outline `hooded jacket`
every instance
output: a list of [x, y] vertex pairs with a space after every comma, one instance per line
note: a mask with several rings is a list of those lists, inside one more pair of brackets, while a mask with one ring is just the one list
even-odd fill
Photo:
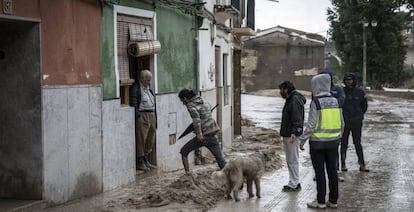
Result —
[[333, 96], [338, 99], [340, 104], [343, 105], [345, 97], [344, 92], [342, 87], [334, 84], [333, 79], [333, 73], [330, 68], [326, 68], [320, 73], [323, 74], [329, 74], [329, 75], [331, 79], [331, 86], [330, 91], [332, 95]]
[[304, 113], [304, 105], [306, 102], [306, 98], [300, 93], [295, 90], [293, 90], [286, 99], [285, 104], [283, 108], [282, 115], [282, 119], [280, 133], [281, 137], [290, 137], [294, 133], [297, 137], [301, 135], [303, 131]]
[[215, 120], [212, 118], [211, 107], [208, 103], [204, 102], [202, 98], [198, 96], [194, 96], [196, 97], [191, 98], [189, 102], [186, 106], [192, 118], [193, 122], [194, 133], [196, 133], [196, 134], [201, 131], [205, 135], [219, 131], [219, 128]]
[[361, 88], [357, 87], [357, 80], [354, 74], [350, 73], [345, 75], [343, 81], [346, 86], [345, 79], [350, 78], [353, 80], [352, 85], [344, 87], [345, 98], [343, 106], [343, 113], [345, 124], [351, 126], [358, 127], [362, 126], [362, 122], [364, 118], [364, 114], [367, 110], [368, 106], [366, 97], [364, 92]]
[[321, 108], [317, 105], [321, 103], [321, 99], [324, 99], [331, 104], [333, 103], [333, 108], [337, 108], [340, 110], [340, 105], [338, 100], [332, 96], [330, 90], [331, 82], [329, 74], [320, 74], [313, 77], [311, 82], [312, 92], [314, 97], [310, 105], [308, 120], [305, 127], [304, 133], [299, 137], [300, 143], [302, 146], [306, 141], [306, 140], [310, 139], [310, 144], [312, 149], [327, 149], [337, 147], [341, 139], [342, 134], [344, 127], [344, 123], [342, 114], [339, 110], [340, 122], [336, 124], [340, 124], [340, 137], [330, 140], [323, 139], [313, 140], [312, 136], [315, 132], [315, 128], [320, 120], [318, 120], [321, 116]]

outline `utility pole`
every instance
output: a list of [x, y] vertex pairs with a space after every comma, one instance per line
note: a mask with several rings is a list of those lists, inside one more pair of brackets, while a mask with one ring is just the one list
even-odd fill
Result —
[[377, 25], [377, 21], [375, 20], [370, 21], [372, 22], [368, 22], [364, 17], [363, 23], [362, 21], [363, 27], [363, 71], [362, 75], [363, 79], [362, 84], [364, 90], [366, 89], [367, 85], [367, 58], [366, 53], [367, 55], [366, 44], [366, 33], [365, 28], [369, 26], [370, 24], [372, 27], [376, 27]]
[[366, 88], [366, 76], [367, 72], [366, 67], [366, 36], [365, 29], [368, 25], [369, 23], [365, 21], [363, 23], [363, 71], [362, 75], [363, 79], [362, 84], [364, 91]]

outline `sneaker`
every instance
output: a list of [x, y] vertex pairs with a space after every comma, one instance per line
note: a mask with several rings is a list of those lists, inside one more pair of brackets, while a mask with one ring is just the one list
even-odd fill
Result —
[[301, 190], [301, 186], [300, 183], [294, 188], [293, 188], [288, 185], [283, 186], [282, 192], [283, 190], [283, 192], [287, 192], [300, 191]]
[[340, 182], [344, 182], [345, 181], [345, 177], [344, 179], [342, 171], [339, 171], [338, 169], [337, 173], [338, 177], [338, 181]]
[[337, 204], [333, 203], [330, 201], [329, 200], [326, 204], [327, 207], [332, 208], [337, 208], [338, 207]]
[[136, 168], [137, 170], [146, 171], [151, 170], [146, 166], [145, 165], [143, 162], [141, 162], [137, 164]]
[[152, 164], [146, 159], [144, 159], [144, 164], [147, 168], [151, 169], [155, 169], [158, 167]]
[[314, 201], [307, 203], [307, 207], [310, 208], [318, 208], [322, 209], [326, 208], [326, 204], [322, 204], [318, 203], [319, 202], [315, 199]]

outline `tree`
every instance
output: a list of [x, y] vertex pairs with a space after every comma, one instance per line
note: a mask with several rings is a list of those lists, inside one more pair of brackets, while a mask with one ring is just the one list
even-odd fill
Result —
[[403, 0], [378, 0], [374, 1], [364, 0], [332, 0], [333, 7], [328, 9], [328, 20], [331, 25], [330, 34], [339, 56], [343, 62], [342, 71], [355, 73], [360, 81], [362, 79], [363, 59], [363, 22], [370, 22], [375, 19], [378, 24], [375, 28], [371, 25], [365, 28], [367, 49], [367, 85], [378, 89], [381, 85], [388, 84], [395, 86], [399, 86], [405, 79], [403, 73], [404, 62], [406, 53], [406, 49], [404, 45], [404, 39], [402, 33], [404, 20], [410, 18], [408, 13], [399, 12], [399, 9], [407, 2]]

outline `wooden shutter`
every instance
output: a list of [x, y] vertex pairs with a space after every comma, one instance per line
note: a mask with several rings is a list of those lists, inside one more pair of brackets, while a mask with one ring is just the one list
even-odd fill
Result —
[[129, 60], [127, 51], [129, 42], [131, 38], [138, 41], [147, 40], [153, 40], [154, 37], [152, 27], [152, 19], [147, 18], [135, 17], [124, 15], [117, 15], [117, 50], [119, 78], [121, 86], [126, 85], [130, 85], [135, 81], [130, 77], [129, 66]]

